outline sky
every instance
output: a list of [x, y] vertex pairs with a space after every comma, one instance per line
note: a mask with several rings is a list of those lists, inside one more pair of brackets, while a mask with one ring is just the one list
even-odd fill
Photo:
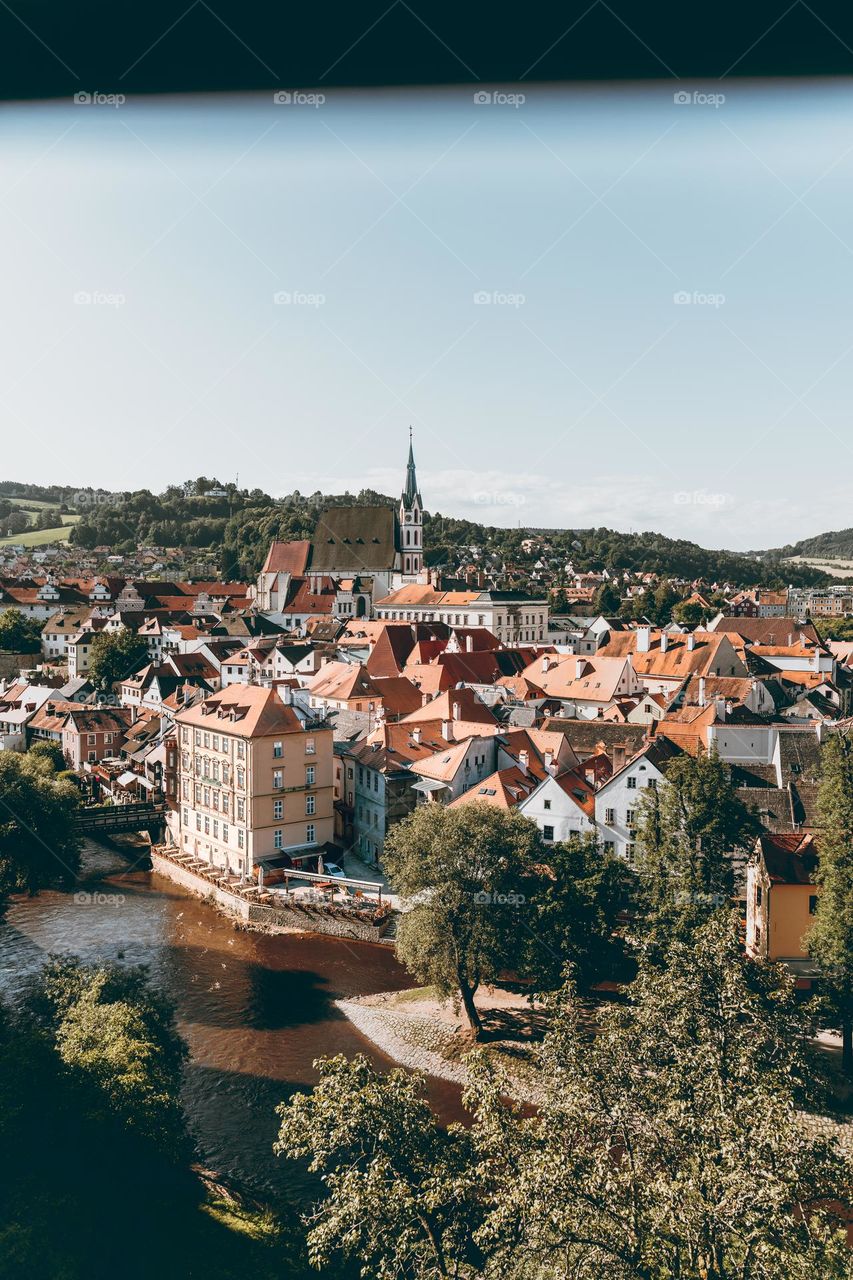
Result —
[[758, 550], [851, 524], [853, 321], [853, 84], [841, 82], [727, 82], [560, 88], [537, 85], [377, 92], [309, 91], [186, 98], [14, 104], [0, 108], [0, 412], [3, 479], [156, 491], [201, 473], [279, 494], [373, 487], [394, 494], [401, 491], [410, 424], [426, 509], [494, 524], [651, 529], [714, 547]]

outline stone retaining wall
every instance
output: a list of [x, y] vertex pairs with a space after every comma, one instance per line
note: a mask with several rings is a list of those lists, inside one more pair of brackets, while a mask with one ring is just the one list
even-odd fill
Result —
[[153, 870], [194, 895], [211, 902], [226, 915], [244, 922], [248, 928], [269, 933], [285, 933], [296, 932], [322, 934], [368, 942], [381, 942], [383, 930], [363, 921], [306, 909], [272, 907], [250, 902], [248, 899], [217, 886], [152, 848], [151, 857]]

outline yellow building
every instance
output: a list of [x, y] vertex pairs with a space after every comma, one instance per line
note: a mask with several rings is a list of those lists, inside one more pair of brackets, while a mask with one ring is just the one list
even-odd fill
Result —
[[333, 729], [315, 725], [306, 726], [274, 688], [238, 684], [229, 686], [176, 715], [179, 751], [179, 847], [207, 862], [249, 876], [255, 863], [278, 852], [305, 853], [333, 840]]
[[779, 961], [807, 961], [804, 939], [813, 922], [819, 892], [813, 880], [818, 860], [816, 848], [811, 834], [766, 834], [757, 837], [755, 850], [747, 866], [747, 901], [746, 950], [753, 957]]

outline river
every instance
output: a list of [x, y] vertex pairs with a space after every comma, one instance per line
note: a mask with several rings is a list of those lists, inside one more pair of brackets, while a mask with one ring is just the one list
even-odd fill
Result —
[[[191, 1054], [184, 1085], [184, 1105], [204, 1163], [249, 1192], [280, 1205], [304, 1199], [316, 1186], [301, 1167], [276, 1159], [271, 1148], [277, 1132], [276, 1104], [317, 1079], [312, 1060], [323, 1055], [365, 1053], [381, 1068], [393, 1065], [354, 1029], [333, 1005], [337, 998], [404, 988], [412, 984], [390, 947], [308, 935], [271, 936], [235, 930], [216, 910], [151, 872], [133, 867], [121, 851], [86, 841], [81, 882], [74, 893], [45, 892], [33, 899], [14, 899], [0, 927], [0, 992], [12, 999], [50, 953], [72, 954], [84, 960], [147, 965], [153, 982], [173, 1000]], [[443, 1120], [461, 1117], [458, 1087], [438, 1080], [429, 1080], [430, 1103]]]

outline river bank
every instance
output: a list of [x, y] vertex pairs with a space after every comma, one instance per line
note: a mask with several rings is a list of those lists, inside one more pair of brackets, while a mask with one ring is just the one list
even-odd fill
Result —
[[[465, 1019], [451, 1001], [439, 999], [431, 988], [411, 988], [400, 991], [389, 991], [336, 1001], [338, 1008], [371, 1043], [397, 1065], [451, 1082], [464, 1089], [470, 1077], [464, 1059], [474, 1046]], [[542, 1012], [531, 1008], [528, 998], [499, 989], [481, 988], [474, 1000], [484, 1024], [486, 1039], [478, 1045], [505, 1079], [507, 1095], [520, 1102], [536, 1101], [539, 1091], [536, 1044], [544, 1026]]]

